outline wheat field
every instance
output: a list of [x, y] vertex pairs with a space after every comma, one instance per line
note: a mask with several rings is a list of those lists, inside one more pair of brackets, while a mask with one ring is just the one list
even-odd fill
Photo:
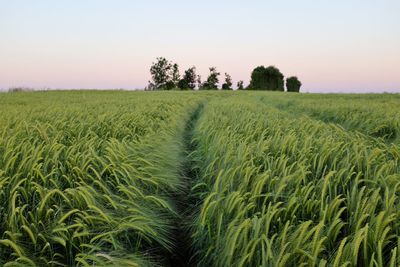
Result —
[[400, 95], [388, 94], [375, 95], [299, 94], [263, 92], [156, 92], [99, 91], [61, 91], [57, 92], [24, 92], [0, 94], [0, 222], [0, 265], [5, 266], [380, 266], [400, 266]]

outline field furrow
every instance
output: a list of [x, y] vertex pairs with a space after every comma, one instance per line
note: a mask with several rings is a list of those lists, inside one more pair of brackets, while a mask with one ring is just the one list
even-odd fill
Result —
[[318, 96], [302, 96], [296, 97], [291, 95], [283, 97], [275, 94], [267, 97], [263, 96], [261, 100], [266, 103], [287, 112], [297, 115], [305, 115], [324, 122], [337, 124], [346, 129], [352, 131], [358, 131], [374, 138], [380, 138], [384, 140], [388, 143], [400, 144], [400, 116], [399, 97], [396, 95], [386, 95], [362, 97], [355, 95], [346, 96], [328, 95], [324, 97]]
[[175, 267], [186, 266], [192, 266], [192, 252], [191, 248], [192, 240], [190, 230], [190, 224], [193, 215], [191, 210], [190, 201], [190, 190], [196, 178], [196, 173], [192, 172], [194, 171], [193, 163], [190, 156], [196, 149], [196, 147], [193, 141], [193, 130], [199, 118], [206, 103], [206, 101], [201, 101], [198, 105], [192, 112], [186, 123], [185, 129], [182, 136], [182, 141], [184, 146], [182, 151], [181, 168], [181, 173], [183, 184], [183, 190], [177, 192], [173, 199], [173, 200], [177, 207], [178, 216], [176, 221], [173, 235], [174, 239], [174, 250], [172, 251], [170, 260], [168, 264]]

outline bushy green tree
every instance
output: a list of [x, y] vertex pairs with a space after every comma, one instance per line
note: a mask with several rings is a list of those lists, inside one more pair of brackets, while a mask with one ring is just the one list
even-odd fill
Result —
[[225, 73], [225, 82], [222, 86], [222, 89], [225, 90], [232, 90], [232, 85], [233, 85], [231, 77], [228, 73]]
[[248, 89], [257, 90], [263, 90], [280, 91], [284, 91], [284, 76], [279, 69], [273, 66], [266, 67], [262, 66], [258, 66], [252, 71], [250, 84]]
[[210, 73], [206, 80], [202, 85], [200, 89], [207, 90], [217, 90], [218, 88], [219, 79], [218, 77], [220, 74], [216, 69], [215, 67], [209, 67]]
[[158, 57], [155, 63], [153, 61], [150, 71], [152, 77], [152, 81], [153, 82], [149, 81], [149, 87], [152, 89], [161, 89], [165, 88], [167, 83], [170, 79], [170, 72], [172, 67], [170, 62], [166, 59], [162, 57]]
[[193, 89], [191, 90], [195, 89], [196, 85], [197, 78], [196, 73], [196, 67], [193, 66], [185, 71], [183, 77], [178, 83], [178, 88], [182, 90]]
[[296, 76], [291, 76], [293, 77], [288, 77], [286, 80], [286, 84], [287, 92], [299, 92], [302, 84], [298, 79]]
[[148, 88], [152, 90], [171, 90], [177, 86], [177, 78], [179, 81], [179, 69], [177, 63], [173, 64], [164, 57], [158, 57], [155, 63], [153, 61], [150, 71], [152, 77], [152, 81], [149, 81], [149, 84]]

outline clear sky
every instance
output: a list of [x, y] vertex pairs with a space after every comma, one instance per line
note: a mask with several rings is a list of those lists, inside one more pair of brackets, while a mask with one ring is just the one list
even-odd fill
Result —
[[315, 92], [381, 92], [385, 91], [400, 92], [400, 0], [325, 0], [241, 1], [229, 0], [176, 1], [148, 0], [144, 1], [124, 0], [0, 0], [0, 88], [19, 86], [42, 88], [122, 88], [131, 89], [145, 87], [150, 78], [149, 67], [156, 57], [161, 56], [178, 63], [182, 71], [194, 64], [203, 78], [207, 75], [208, 67], [215, 65], [220, 73], [229, 72], [234, 81], [243, 80], [247, 86], [251, 70], [258, 65], [276, 65], [285, 76], [297, 75], [303, 83], [302, 91]]

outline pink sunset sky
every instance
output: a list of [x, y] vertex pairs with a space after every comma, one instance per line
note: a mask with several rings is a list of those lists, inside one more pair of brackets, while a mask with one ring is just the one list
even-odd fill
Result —
[[181, 73], [193, 64], [203, 78], [207, 75], [208, 67], [215, 66], [222, 74], [226, 72], [231, 75], [235, 83], [239, 80], [244, 80], [247, 86], [252, 68], [261, 65], [276, 65], [285, 76], [297, 75], [303, 84], [302, 91], [307, 92], [400, 92], [400, 1], [392, 1], [288, 1], [200, 1], [122, 1], [42, 1], [2, 1], [0, 5], [0, 90], [19, 86], [36, 88], [69, 89], [142, 89], [150, 78], [149, 70], [151, 63], [161, 56], [179, 64]]

